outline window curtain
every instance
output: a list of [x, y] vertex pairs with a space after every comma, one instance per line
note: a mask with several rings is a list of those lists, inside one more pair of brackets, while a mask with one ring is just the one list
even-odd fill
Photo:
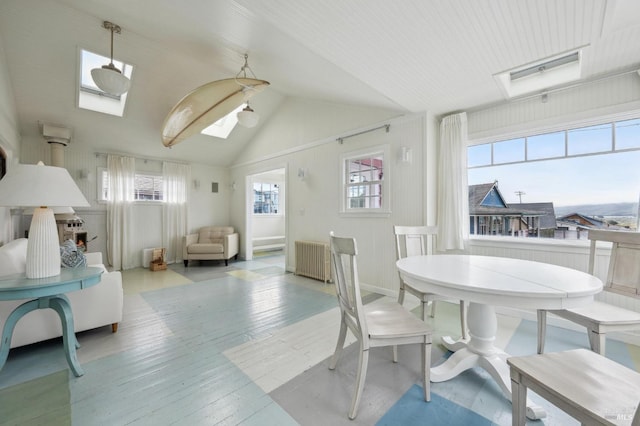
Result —
[[107, 256], [109, 264], [116, 270], [130, 269], [135, 267], [133, 251], [133, 212], [135, 169], [135, 159], [131, 157], [124, 157], [113, 155], [107, 155], [108, 186], [109, 192], [107, 206]]
[[162, 232], [162, 238], [163, 246], [166, 250], [165, 255], [165, 261], [168, 263], [178, 262], [182, 260], [182, 239], [187, 233], [187, 204], [190, 176], [190, 165], [163, 162], [163, 202], [162, 221], [163, 225]]
[[469, 217], [468, 194], [467, 165], [467, 118], [465, 112], [444, 117], [440, 125], [440, 137], [438, 171], [438, 197], [437, 220], [439, 232], [437, 242], [438, 251], [457, 250], [464, 250], [469, 238]]

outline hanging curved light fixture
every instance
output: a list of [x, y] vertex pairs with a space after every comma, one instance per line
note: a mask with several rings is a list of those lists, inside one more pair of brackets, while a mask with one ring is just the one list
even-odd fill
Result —
[[[165, 119], [162, 130], [163, 146], [170, 147], [203, 130], [221, 118], [231, 113], [255, 94], [260, 92], [270, 84], [269, 82], [246, 76], [247, 69], [253, 74], [247, 63], [247, 56], [245, 53], [245, 63], [236, 77], [211, 82], [197, 88], [180, 100], [169, 113]], [[256, 125], [259, 117], [252, 119]], [[243, 110], [239, 114], [238, 121], [242, 124], [240, 116]], [[258, 115], [249, 108], [253, 114]]]
[[119, 26], [108, 21], [104, 21], [102, 27], [111, 31], [111, 51], [110, 62], [108, 65], [104, 65], [100, 68], [91, 69], [91, 75], [98, 88], [106, 93], [117, 96], [124, 94], [130, 89], [130, 80], [125, 76], [122, 73], [113, 63], [113, 36], [114, 32], [120, 34], [122, 29]]

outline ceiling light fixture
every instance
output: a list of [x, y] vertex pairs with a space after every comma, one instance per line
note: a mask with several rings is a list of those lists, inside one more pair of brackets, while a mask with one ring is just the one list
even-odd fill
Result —
[[260, 117], [250, 106], [248, 101], [245, 107], [242, 111], [237, 113], [238, 123], [244, 127], [251, 128], [255, 127], [258, 123]]
[[[259, 117], [248, 105], [248, 99], [260, 92], [270, 84], [268, 81], [256, 79], [247, 63], [248, 55], [244, 54], [245, 62], [238, 74], [233, 78], [214, 81], [199, 87], [184, 97], [168, 114], [162, 127], [162, 140], [164, 146], [170, 147], [182, 141], [195, 134], [201, 133], [204, 129], [232, 112], [246, 102], [248, 110], [239, 112], [237, 118], [241, 125], [251, 127], [257, 124]], [[247, 77], [247, 69], [251, 73], [253, 78]], [[242, 123], [243, 119], [246, 124]]]
[[116, 96], [122, 95], [128, 91], [130, 87], [130, 81], [113, 63], [113, 38], [114, 32], [120, 34], [121, 32], [121, 27], [108, 21], [104, 21], [102, 27], [111, 31], [111, 51], [110, 62], [108, 65], [104, 65], [100, 68], [91, 69], [91, 75], [98, 88], [107, 93]]

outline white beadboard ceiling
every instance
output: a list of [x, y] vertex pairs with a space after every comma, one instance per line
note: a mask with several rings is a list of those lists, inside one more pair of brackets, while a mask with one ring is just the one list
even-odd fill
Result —
[[[14, 91], [22, 136], [36, 136], [38, 120], [64, 124], [73, 128], [75, 137], [94, 144], [97, 149], [166, 158], [159, 135], [165, 115], [186, 93], [207, 82], [236, 75], [242, 64], [245, 51], [256, 77], [271, 81], [271, 86], [252, 100], [252, 105], [261, 115], [263, 125], [285, 97], [299, 97], [407, 112], [431, 111], [439, 115], [499, 102], [505, 98], [492, 75], [583, 46], [583, 80], [640, 68], [640, 3], [636, 0], [369, 0], [183, 0], [1, 0], [0, 5], [0, 35]], [[108, 55], [109, 33], [99, 26], [104, 19], [122, 26], [122, 34], [114, 36], [114, 55], [135, 66], [125, 118], [119, 120], [75, 108], [77, 48], [81, 47]], [[177, 159], [229, 166], [243, 147], [259, 129], [235, 129], [227, 142], [200, 135], [175, 147], [171, 155]]]

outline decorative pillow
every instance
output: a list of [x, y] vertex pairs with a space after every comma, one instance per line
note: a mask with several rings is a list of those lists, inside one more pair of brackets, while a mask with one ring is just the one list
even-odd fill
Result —
[[84, 255], [78, 248], [74, 241], [70, 239], [65, 240], [60, 248], [61, 266], [67, 268], [82, 268], [86, 267], [86, 259]]

